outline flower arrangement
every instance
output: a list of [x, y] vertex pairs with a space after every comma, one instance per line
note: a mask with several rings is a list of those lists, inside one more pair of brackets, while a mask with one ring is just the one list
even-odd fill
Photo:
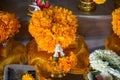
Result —
[[75, 67], [75, 66], [77, 63], [77, 59], [76, 55], [72, 52], [70, 52], [70, 56], [60, 58], [58, 64], [59, 62], [60, 67], [62, 68], [65, 73], [69, 72], [71, 68]]
[[108, 72], [119, 78], [120, 78], [120, 64], [119, 60], [120, 62], [120, 57], [114, 52], [111, 50], [95, 50], [95, 51], [91, 53], [89, 58], [90, 60], [90, 64], [93, 68], [94, 69], [95, 69], [102, 72]]
[[27, 74], [25, 74], [22, 76], [22, 80], [35, 80], [31, 74], [25, 73]]
[[113, 27], [112, 27], [115, 34], [117, 34], [120, 38], [120, 30], [119, 32], [120, 26], [120, 15], [119, 17], [120, 12], [120, 8], [116, 8], [118, 9], [114, 9], [116, 10], [112, 12], [112, 23]]
[[34, 37], [36, 42], [38, 45], [38, 49], [39, 49], [50, 52], [54, 52], [55, 46], [55, 45], [59, 44], [64, 48], [68, 47], [72, 42], [73, 41], [76, 39], [76, 32], [77, 24], [77, 20], [75, 15], [73, 15], [72, 11], [69, 10], [61, 7], [55, 6], [51, 6], [47, 9], [39, 10], [33, 13], [31, 20], [30, 19], [29, 30], [30, 34]]
[[57, 6], [51, 6], [48, 8], [43, 8], [42, 10], [38, 10], [33, 13], [30, 22], [29, 27], [29, 31], [32, 36], [34, 39], [27, 45], [28, 55], [28, 64], [31, 65], [35, 66], [37, 70], [38, 79], [40, 80], [46, 78], [44, 79], [51, 77], [49, 76], [54, 77], [60, 78], [64, 76], [65, 76], [66, 73], [79, 74], [81, 74], [85, 72], [86, 68], [89, 64], [89, 58], [88, 60], [89, 52], [89, 51], [84, 41], [84, 39], [82, 36], [76, 37], [76, 30], [78, 25], [77, 24], [77, 19], [75, 15], [73, 15], [72, 11], [69, 10], [65, 8]]
[[[44, 65], [48, 67], [48, 70], [46, 71], [51, 72], [62, 73], [66, 73], [70, 71], [70, 69], [76, 66], [77, 62], [77, 58], [75, 54], [71, 51], [66, 53], [69, 55], [65, 55], [63, 52], [64, 56], [60, 57], [54, 56], [52, 56], [48, 57], [48, 61], [46, 62], [44, 59], [43, 61], [39, 55], [38, 55], [33, 58], [31, 58], [31, 61], [30, 59], [29, 64], [34, 64], [34, 66], [41, 66], [40, 62], [41, 64], [41, 62], [45, 62], [46, 65]], [[55, 59], [53, 58], [55, 57]], [[42, 64], [43, 66], [43, 63]], [[50, 65], [47, 65], [48, 64]]]
[[57, 70], [57, 73], [63, 72], [64, 73], [68, 73], [69, 72], [71, 68], [75, 67], [75, 66], [77, 63], [77, 59], [76, 55], [72, 52], [70, 52], [70, 55], [65, 57], [60, 57], [58, 61], [59, 62], [56, 62], [51, 59], [49, 60], [53, 62], [52, 63], [51, 65], [52, 65], [49, 70], [51, 72], [56, 72]]
[[93, 2], [95, 2], [97, 4], [102, 4], [106, 2], [106, 0], [93, 0]]
[[20, 26], [19, 22], [17, 18], [14, 14], [6, 12], [0, 11], [0, 43], [2, 43], [8, 39], [9, 38], [15, 35], [15, 32], [16, 34], [19, 30]]

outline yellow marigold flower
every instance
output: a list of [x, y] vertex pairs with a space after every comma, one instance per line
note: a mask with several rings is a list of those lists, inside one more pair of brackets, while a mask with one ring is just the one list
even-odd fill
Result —
[[5, 41], [9, 38], [15, 35], [15, 33], [17, 33], [19, 31], [20, 25], [18, 20], [14, 14], [1, 11], [0, 12], [0, 43], [4, 42]]
[[77, 63], [77, 59], [76, 55], [72, 52], [71, 51], [70, 56], [60, 58], [59, 61], [59, 65], [63, 70], [66, 74], [69, 70], [70, 72], [70, 69], [74, 67]]
[[106, 2], [106, 0], [93, 0], [93, 2], [95, 2], [97, 4], [102, 4]]
[[54, 6], [52, 6], [47, 9], [39, 10], [33, 13], [31, 20], [30, 19], [29, 30], [30, 34], [33, 36], [36, 41], [37, 45], [38, 43], [38, 48], [45, 51], [48, 51], [49, 53], [54, 52], [55, 45], [59, 43], [60, 45], [61, 43], [62, 48], [65, 48], [69, 46], [69, 44], [76, 39], [76, 34], [77, 20], [75, 15], [73, 15], [72, 11], [69, 10], [62, 7]]
[[22, 80], [35, 80], [31, 74], [25, 73], [27, 74], [25, 74], [22, 76]]
[[118, 34], [116, 35], [120, 36], [120, 8], [116, 8], [118, 9], [114, 9], [116, 10], [112, 12], [112, 23], [113, 27], [112, 27], [115, 34]]

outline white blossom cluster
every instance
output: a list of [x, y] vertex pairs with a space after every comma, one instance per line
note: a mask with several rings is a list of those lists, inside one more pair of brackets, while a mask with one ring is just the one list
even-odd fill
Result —
[[90, 63], [91, 67], [94, 67], [92, 68], [100, 71], [103, 72], [108, 72], [118, 77], [119, 79], [120, 77], [120, 58], [116, 53], [111, 50], [104, 50], [98, 49], [100, 50], [96, 50], [90, 54], [89, 59], [90, 59]]

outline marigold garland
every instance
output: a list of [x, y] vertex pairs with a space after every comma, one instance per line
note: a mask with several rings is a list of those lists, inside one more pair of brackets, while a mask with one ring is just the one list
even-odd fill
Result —
[[22, 80], [35, 80], [31, 74], [25, 73], [27, 74], [25, 74], [22, 76]]
[[71, 68], [75, 67], [77, 63], [77, 59], [76, 55], [72, 52], [70, 52], [69, 56], [59, 58], [58, 62], [56, 62], [52, 61], [52, 65], [54, 65], [50, 67], [49, 71], [51, 72], [55, 72], [59, 73], [62, 72], [66, 73], [70, 71]]
[[112, 27], [115, 34], [118, 34], [116, 35], [120, 36], [120, 8], [116, 8], [118, 9], [114, 9], [116, 10], [112, 12], [112, 23], [113, 27]]
[[106, 0], [93, 0], [93, 2], [95, 2], [97, 4], [102, 4], [106, 2]]
[[19, 22], [17, 18], [14, 14], [6, 12], [0, 11], [0, 43], [4, 42], [5, 41], [9, 38], [13, 36], [14, 34], [15, 36], [15, 32], [16, 34], [19, 30], [20, 26]]
[[65, 73], [69, 72], [71, 68], [75, 67], [75, 66], [77, 63], [77, 59], [76, 55], [72, 52], [70, 52], [70, 56], [60, 58], [59, 60], [59, 64], [61, 68], [62, 68]]
[[39, 10], [33, 13], [31, 20], [30, 19], [29, 30], [30, 34], [35, 38], [37, 45], [38, 43], [38, 48], [49, 52], [50, 54], [50, 52], [54, 52], [55, 46], [56, 44], [60, 43], [62, 47], [63, 48], [68, 47], [72, 42], [73, 41], [76, 39], [76, 34], [77, 20], [75, 15], [73, 15], [72, 11], [69, 10], [61, 7], [56, 6], [52, 6], [47, 9]]

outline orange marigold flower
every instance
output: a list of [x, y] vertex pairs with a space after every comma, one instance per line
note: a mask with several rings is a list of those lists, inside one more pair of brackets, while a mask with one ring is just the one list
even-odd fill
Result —
[[118, 9], [114, 9], [116, 10], [112, 12], [112, 23], [113, 27], [112, 27], [115, 34], [118, 34], [116, 35], [120, 36], [120, 8], [116, 8]]
[[22, 80], [35, 80], [31, 74], [25, 73], [27, 74], [25, 74], [22, 76]]
[[70, 72], [70, 69], [74, 67], [77, 63], [77, 59], [76, 55], [72, 52], [71, 51], [70, 56], [60, 58], [59, 61], [59, 65], [63, 70], [66, 74], [69, 70]]
[[102, 4], [106, 2], [106, 0], [93, 0], [93, 2], [95, 2], [97, 4]]
[[17, 18], [14, 14], [1, 11], [0, 12], [0, 43], [4, 42], [5, 41], [9, 38], [15, 35], [15, 32], [16, 34], [19, 30], [20, 26], [19, 22]]
[[38, 45], [38, 49], [44, 50], [50, 52], [48, 53], [53, 52], [54, 52], [55, 45], [59, 43], [60, 45], [61, 43], [62, 48], [65, 48], [69, 46], [72, 42], [73, 41], [75, 40], [76, 36], [76, 30], [77, 24], [77, 20], [75, 15], [73, 15], [72, 11], [69, 10], [61, 7], [56, 6], [52, 6], [47, 9], [39, 10], [33, 13], [31, 20], [30, 19], [29, 30], [30, 34], [35, 38], [36, 42]]

